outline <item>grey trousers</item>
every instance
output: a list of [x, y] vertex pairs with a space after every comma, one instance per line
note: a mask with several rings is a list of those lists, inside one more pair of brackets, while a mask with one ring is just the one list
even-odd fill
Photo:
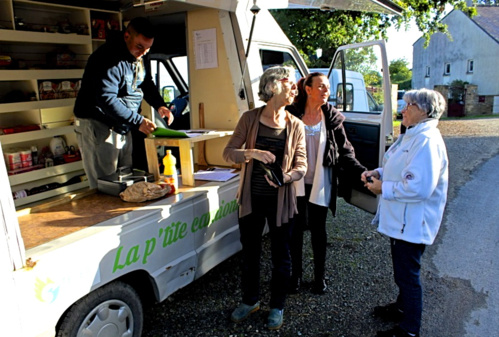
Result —
[[88, 179], [90, 188], [97, 188], [97, 178], [115, 173], [118, 167], [128, 166], [132, 168], [132, 137], [130, 132], [124, 135], [115, 132], [103, 123], [92, 119], [85, 119], [77, 118], [75, 121], [75, 132], [83, 162], [83, 166]]

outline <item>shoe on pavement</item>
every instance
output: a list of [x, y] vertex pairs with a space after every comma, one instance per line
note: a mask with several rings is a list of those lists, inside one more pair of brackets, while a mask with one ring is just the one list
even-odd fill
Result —
[[314, 294], [321, 295], [325, 294], [325, 293], [327, 289], [327, 285], [325, 279], [319, 279], [314, 281], [314, 285], [312, 289], [312, 291]]
[[275, 309], [271, 309], [268, 318], [268, 323], [267, 325], [268, 329], [272, 330], [276, 330], [278, 329], [282, 326], [283, 322], [283, 310], [278, 309], [274, 308]]
[[403, 316], [403, 311], [400, 310], [397, 304], [398, 303], [391, 303], [384, 306], [376, 306], [373, 310], [373, 316], [381, 319], [385, 321], [394, 322], [398, 322], [402, 321], [404, 314]]
[[260, 302], [258, 302], [253, 305], [247, 305], [243, 303], [233, 311], [231, 315], [231, 319], [232, 321], [237, 323], [242, 321], [246, 319], [249, 315], [259, 310], [260, 308]]
[[407, 332], [398, 326], [397, 326], [392, 329], [385, 331], [378, 331], [376, 336], [379, 337], [419, 337], [419, 334], [412, 334]]

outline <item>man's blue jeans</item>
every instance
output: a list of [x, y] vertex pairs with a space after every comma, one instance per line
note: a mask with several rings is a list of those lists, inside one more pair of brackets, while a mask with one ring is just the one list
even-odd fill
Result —
[[395, 283], [396, 283], [399, 289], [399, 294], [397, 300], [398, 307], [404, 312], [404, 318], [399, 325], [401, 328], [410, 333], [419, 333], [421, 325], [422, 308], [423, 302], [422, 286], [420, 280], [421, 258], [425, 250], [426, 246], [422, 244], [416, 244], [396, 239], [391, 238], [390, 241]]

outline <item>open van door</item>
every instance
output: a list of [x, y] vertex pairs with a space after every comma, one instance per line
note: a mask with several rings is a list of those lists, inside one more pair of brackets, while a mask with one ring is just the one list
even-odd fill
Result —
[[[349, 140], [353, 145], [357, 159], [370, 170], [380, 167], [385, 151], [391, 144], [393, 140], [393, 122], [391, 102], [391, 87], [386, 49], [384, 40], [349, 45], [338, 48], [334, 56], [328, 75], [329, 78], [335, 74], [341, 74], [336, 86], [330, 90], [336, 94], [332, 104], [345, 115], [346, 119], [344, 126]], [[365, 188], [360, 180], [355, 177], [349, 177], [349, 172], [341, 172], [340, 187], [339, 194], [349, 203], [372, 213], [376, 212], [379, 196], [374, 195]], [[349, 81], [349, 72], [363, 75], [363, 81]], [[356, 100], [366, 100], [366, 94], [376, 102], [372, 104], [357, 104]], [[340, 79], [345, 77], [345, 81]]]

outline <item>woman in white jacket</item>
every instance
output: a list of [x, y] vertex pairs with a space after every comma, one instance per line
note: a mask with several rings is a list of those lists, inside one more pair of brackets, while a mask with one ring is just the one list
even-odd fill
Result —
[[399, 289], [399, 294], [395, 303], [374, 308], [374, 315], [383, 319], [400, 323], [389, 331], [379, 331], [376, 336], [398, 337], [403, 336], [419, 336], [422, 310], [422, 289], [420, 279], [421, 258], [426, 246], [433, 243], [440, 227], [447, 198], [448, 180], [448, 160], [445, 144], [438, 128], [438, 120], [445, 109], [445, 100], [439, 92], [425, 89], [407, 91], [403, 98], [407, 105], [402, 111], [402, 123], [407, 129], [389, 149], [384, 156], [383, 167], [362, 174], [362, 179], [370, 191], [381, 196], [377, 213], [373, 221], [374, 224], [378, 224], [378, 231], [390, 237], [392, 258], [395, 282]]

